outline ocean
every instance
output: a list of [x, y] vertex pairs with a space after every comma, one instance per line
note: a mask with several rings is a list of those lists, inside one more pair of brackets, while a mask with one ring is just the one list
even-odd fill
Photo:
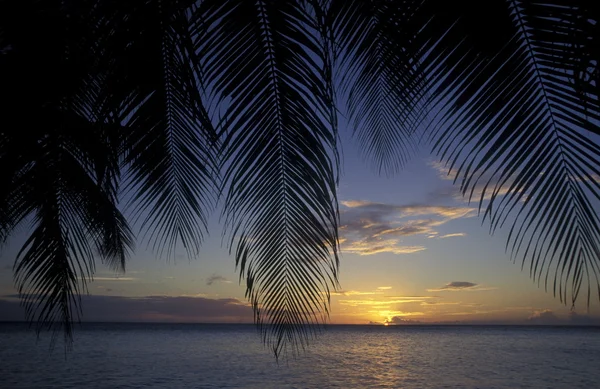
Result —
[[0, 324], [0, 388], [187, 388], [446, 388], [600, 388], [600, 328], [584, 327], [437, 326], [329, 326], [299, 357], [277, 362], [270, 351], [262, 346], [255, 328], [251, 325], [165, 324], [86, 324], [76, 332], [73, 349], [65, 355], [60, 341], [52, 352], [49, 348], [49, 336], [44, 335], [37, 341], [34, 333], [17, 324]]

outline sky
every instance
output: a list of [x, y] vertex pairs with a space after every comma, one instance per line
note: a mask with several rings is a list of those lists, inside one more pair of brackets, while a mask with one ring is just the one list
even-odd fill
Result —
[[[338, 192], [341, 212], [341, 261], [339, 277], [341, 289], [331, 295], [330, 322], [336, 324], [410, 324], [427, 323], [452, 324], [600, 324], [600, 306], [594, 299], [588, 311], [584, 298], [580, 299], [574, 311], [530, 279], [527, 268], [521, 272], [520, 259], [514, 264], [505, 250], [506, 230], [501, 230], [490, 236], [487, 226], [477, 214], [477, 205], [462, 198], [447, 171], [424, 147], [414, 155], [402, 172], [390, 178], [378, 176], [359, 155], [357, 146], [346, 139], [343, 145], [344, 164]], [[128, 263], [126, 274], [117, 275], [98, 262], [94, 282], [88, 284], [89, 294], [83, 297], [83, 321], [215, 322], [252, 323], [252, 311], [244, 297], [245, 283], [240, 283], [233, 259], [221, 239], [221, 228], [216, 211], [209, 224], [210, 232], [197, 259], [189, 259], [181, 252], [170, 261], [160, 258], [141, 243]], [[21, 233], [13, 238], [0, 255], [0, 320], [21, 320], [25, 317], [12, 281], [12, 262], [25, 234]]]

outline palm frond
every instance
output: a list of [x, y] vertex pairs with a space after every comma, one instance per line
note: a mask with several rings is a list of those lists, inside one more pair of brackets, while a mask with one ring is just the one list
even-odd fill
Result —
[[[78, 318], [80, 313], [79, 297], [85, 289], [86, 280], [93, 277], [95, 255], [99, 255], [116, 269], [123, 268], [133, 244], [131, 231], [117, 207], [115, 196], [104, 190], [104, 185], [97, 181], [95, 160], [86, 153], [86, 144], [97, 132], [92, 124], [80, 118], [58, 117], [55, 123], [61, 127], [52, 132], [46, 132], [42, 138], [32, 138], [30, 134], [20, 141], [28, 143], [30, 154], [27, 160], [18, 157], [11, 160], [27, 162], [13, 171], [9, 193], [11, 197], [12, 217], [18, 222], [25, 220], [28, 215], [33, 215], [33, 231], [18, 254], [15, 266], [15, 280], [29, 319], [38, 321], [38, 330], [44, 327], [63, 326], [66, 339], [71, 339], [72, 321]], [[23, 150], [22, 146], [13, 141], [12, 146], [21, 146], [14, 150]], [[53, 128], [46, 115], [46, 125]]]
[[414, 38], [421, 26], [415, 16], [422, 2], [418, 1], [386, 1], [364, 2], [332, 1], [329, 10], [335, 45], [339, 57], [337, 73], [342, 74], [341, 82], [350, 117], [364, 156], [370, 159], [379, 173], [393, 174], [401, 169], [415, 148], [415, 130], [425, 117], [427, 112], [423, 94], [425, 90], [424, 75], [418, 68], [418, 61], [422, 47], [414, 46]]
[[[143, 3], [109, 2], [106, 9], [101, 7], [96, 11], [100, 33], [106, 40], [101, 48], [106, 59], [100, 66], [105, 75], [100, 96], [107, 108], [103, 112], [103, 120], [116, 116], [124, 125], [124, 162], [128, 172], [126, 193], [130, 195], [135, 217], [139, 221], [148, 241], [158, 253], [172, 257], [178, 243], [182, 244], [190, 256], [197, 255], [206, 229], [207, 215], [215, 204], [214, 191], [218, 178], [216, 167], [216, 137], [200, 94], [200, 65], [195, 50], [189, 11], [192, 1], [152, 1]], [[109, 62], [118, 57], [118, 62]]]
[[337, 218], [335, 149], [336, 135], [331, 113], [330, 80], [326, 79], [327, 52], [322, 43], [322, 31], [317, 18], [325, 12], [295, 1], [227, 1], [202, 2], [210, 29], [200, 51], [207, 52], [206, 76], [214, 82], [214, 89], [224, 99], [229, 98], [224, 137], [225, 182], [227, 186], [224, 214], [241, 279], [246, 278], [247, 295], [254, 309], [256, 320], [262, 328], [265, 340], [277, 355], [290, 351], [295, 352], [305, 345], [315, 327], [309, 324], [323, 323], [328, 314], [329, 286], [337, 283]]
[[598, 53], [591, 48], [598, 46], [595, 22], [598, 18], [586, 6], [588, 2], [551, 1], [547, 2], [515, 1], [506, 9], [514, 24], [512, 35], [503, 49], [482, 68], [468, 73], [469, 87], [459, 89], [448, 83], [450, 99], [433, 134], [436, 139], [435, 150], [456, 169], [463, 193], [471, 198], [480, 187], [480, 206], [490, 221], [491, 232], [507, 223], [511, 224], [507, 245], [513, 257], [522, 256], [522, 266], [528, 261], [530, 275], [565, 302], [575, 303], [582, 287], [586, 290], [588, 304], [595, 283], [600, 296], [600, 222], [597, 210], [600, 191], [598, 176], [600, 156], [598, 124], [600, 113], [593, 75], [597, 74]]
[[0, 55], [2, 66], [2, 101], [1, 114], [5, 121], [0, 130], [0, 178], [3, 183], [0, 193], [0, 208], [1, 222], [6, 238], [17, 226], [32, 221], [32, 232], [15, 260], [15, 280], [29, 319], [38, 321], [38, 330], [44, 327], [63, 327], [66, 340], [71, 338], [72, 323], [80, 314], [79, 296], [85, 289], [86, 280], [94, 275], [94, 259], [97, 255], [115, 269], [122, 269], [133, 245], [133, 237], [127, 223], [116, 206], [120, 171], [121, 127], [93, 120], [97, 98], [88, 67], [95, 60], [87, 49], [90, 41], [86, 21], [89, 2], [47, 2], [34, 6], [25, 2], [3, 2], [2, 7], [2, 36], [11, 48]]

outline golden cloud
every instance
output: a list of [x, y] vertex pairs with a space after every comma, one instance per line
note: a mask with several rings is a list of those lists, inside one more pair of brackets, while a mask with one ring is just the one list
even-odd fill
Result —
[[345, 291], [341, 290], [343, 291], [336, 291], [330, 292], [330, 295], [335, 296], [344, 296], [363, 295], [373, 295], [383, 293], [381, 292], [367, 292], [351, 290], [349, 291]]
[[[350, 200], [342, 202], [348, 209], [342, 211], [342, 220], [340, 228], [341, 236], [340, 242], [342, 251], [359, 255], [371, 255], [381, 253], [404, 254], [411, 254], [426, 250], [423, 245], [408, 245], [402, 244], [401, 238], [411, 236], [422, 235], [433, 237], [438, 235], [437, 227], [455, 219], [475, 216], [476, 212], [475, 208], [460, 206], [413, 205], [398, 205], [373, 202], [362, 200]], [[444, 237], [459, 236], [463, 233], [446, 234]]]

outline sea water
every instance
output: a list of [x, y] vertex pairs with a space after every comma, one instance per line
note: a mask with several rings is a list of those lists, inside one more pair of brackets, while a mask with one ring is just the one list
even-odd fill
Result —
[[144, 324], [85, 324], [75, 334], [73, 349], [65, 354], [60, 341], [51, 352], [47, 336], [43, 335], [40, 340], [23, 324], [0, 324], [0, 388], [260, 388], [600, 388], [600, 328], [586, 327], [440, 326], [329, 326], [299, 357], [278, 360], [263, 346], [253, 325]]

